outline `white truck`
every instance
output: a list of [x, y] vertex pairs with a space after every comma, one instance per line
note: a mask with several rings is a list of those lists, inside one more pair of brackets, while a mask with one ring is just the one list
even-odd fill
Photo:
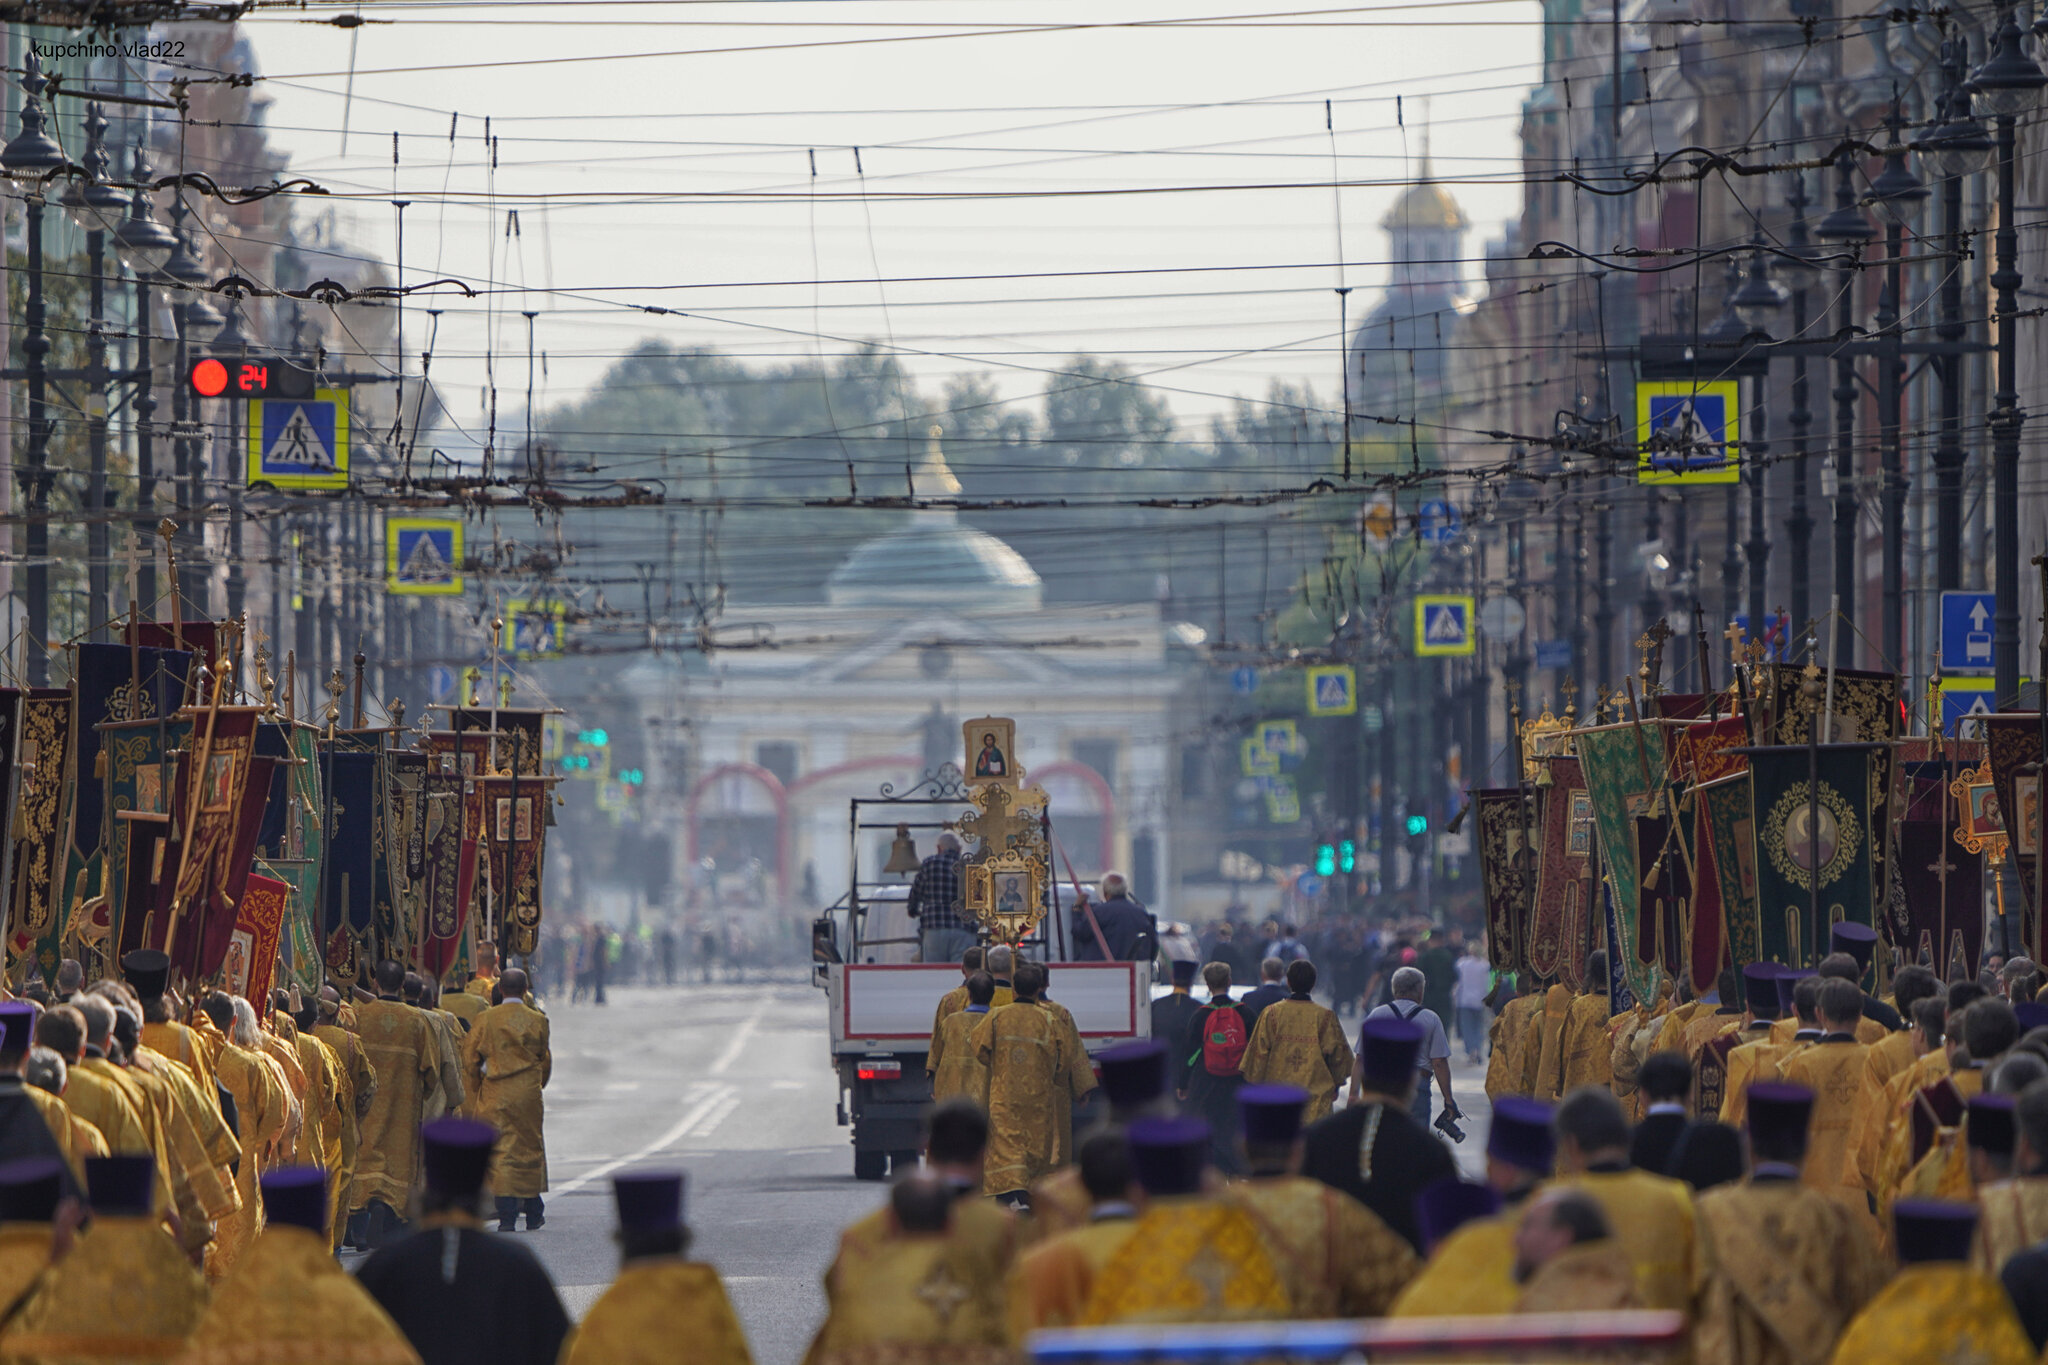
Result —
[[[923, 1115], [932, 1097], [925, 1061], [938, 1000], [963, 981], [958, 962], [925, 964], [916, 961], [916, 926], [906, 913], [907, 884], [887, 884], [864, 888], [835, 905], [814, 923], [814, 983], [827, 993], [830, 1052], [839, 1080], [838, 1122], [852, 1129], [855, 1177], [872, 1181], [915, 1165]], [[1071, 902], [1071, 890], [1057, 897], [1058, 908], [1023, 946], [1024, 957], [1048, 963], [1050, 997], [1070, 1010], [1089, 1052], [1149, 1035], [1154, 963], [1066, 962], [1064, 920]]]

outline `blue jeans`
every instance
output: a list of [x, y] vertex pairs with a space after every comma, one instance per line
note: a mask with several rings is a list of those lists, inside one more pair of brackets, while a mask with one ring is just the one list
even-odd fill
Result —
[[958, 966], [965, 952], [976, 945], [979, 938], [973, 929], [947, 927], [923, 929], [920, 936], [920, 958], [924, 964], [947, 963]]
[[1456, 1007], [1456, 1023], [1459, 1036], [1470, 1059], [1476, 1061], [1483, 1057], [1486, 1050], [1488, 1024], [1487, 1009], [1483, 1005], [1474, 1007]]
[[1432, 1107], [1434, 1076], [1432, 1071], [1419, 1071], [1416, 1093], [1411, 1105], [1411, 1115], [1427, 1130], [1432, 1120]]

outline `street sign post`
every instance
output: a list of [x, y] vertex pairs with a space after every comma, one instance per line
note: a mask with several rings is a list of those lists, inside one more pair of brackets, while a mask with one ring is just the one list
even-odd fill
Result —
[[1343, 716], [1355, 714], [1357, 709], [1355, 671], [1350, 665], [1320, 665], [1310, 667], [1307, 672], [1307, 698], [1309, 714], [1315, 716]]
[[1570, 640], [1541, 640], [1536, 643], [1534, 650], [1534, 663], [1537, 668], [1553, 670], [1570, 669], [1572, 660], [1572, 648]]
[[1737, 482], [1740, 476], [1736, 455], [1740, 440], [1739, 382], [1730, 379], [1705, 382], [1640, 380], [1637, 384], [1637, 412], [1638, 482], [1645, 484], [1716, 484]]
[[393, 516], [386, 520], [386, 548], [387, 592], [396, 595], [460, 595], [464, 589], [460, 571], [463, 554], [463, 523], [445, 518]]
[[1954, 738], [1982, 738], [1982, 728], [1975, 719], [1995, 712], [1994, 680], [1988, 676], [1943, 676], [1940, 681], [1943, 731]]
[[1418, 509], [1418, 534], [1424, 542], [1435, 545], [1445, 544], [1457, 537], [1461, 530], [1461, 518], [1455, 507], [1444, 499], [1431, 499], [1423, 502]]
[[1473, 597], [1469, 595], [1437, 594], [1417, 596], [1415, 600], [1415, 652], [1417, 656], [1468, 656], [1476, 653], [1475, 609]]
[[1255, 668], [1248, 666], [1240, 666], [1232, 671], [1231, 682], [1233, 692], [1239, 695], [1251, 695], [1257, 691], [1259, 681], [1258, 672]]
[[343, 490], [349, 485], [349, 394], [346, 389], [318, 389], [312, 398], [252, 398], [247, 410], [247, 486], [287, 490]]
[[1996, 610], [1996, 594], [1989, 592], [1946, 591], [1941, 594], [1940, 615], [1940, 668], [1945, 673], [1977, 670], [1990, 671], [1993, 666], [1991, 626]]

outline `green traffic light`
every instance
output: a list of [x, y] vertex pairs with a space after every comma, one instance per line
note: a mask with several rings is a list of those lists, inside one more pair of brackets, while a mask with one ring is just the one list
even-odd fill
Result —
[[1318, 876], [1327, 877], [1332, 876], [1336, 868], [1335, 850], [1330, 844], [1322, 844], [1317, 847], [1315, 863], [1315, 871]]
[[1355, 843], [1350, 840], [1343, 840], [1338, 847], [1338, 866], [1344, 873], [1350, 873], [1354, 871], [1356, 866], [1356, 852]]
[[1406, 830], [1411, 837], [1427, 833], [1429, 821], [1427, 815], [1413, 814], [1406, 817]]

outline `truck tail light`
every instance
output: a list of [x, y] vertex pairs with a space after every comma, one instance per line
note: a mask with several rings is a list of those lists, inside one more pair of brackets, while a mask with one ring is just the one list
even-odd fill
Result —
[[857, 1070], [857, 1078], [866, 1081], [899, 1079], [902, 1069], [900, 1061], [892, 1060], [864, 1059], [859, 1064]]

